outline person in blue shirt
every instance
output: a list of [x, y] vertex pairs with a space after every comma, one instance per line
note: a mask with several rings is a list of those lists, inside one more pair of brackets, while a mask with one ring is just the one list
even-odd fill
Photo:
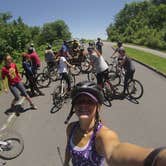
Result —
[[25, 72], [26, 78], [27, 78], [29, 82], [29, 86], [31, 91], [31, 95], [34, 96], [36, 95], [35, 90], [38, 94], [39, 95], [45, 96], [44, 95], [44, 93], [40, 91], [38, 87], [37, 86], [35, 78], [35, 73], [33, 71], [32, 67], [32, 63], [29, 55], [25, 53], [23, 53], [22, 56], [22, 66]]
[[68, 45], [66, 40], [64, 40], [64, 41], [60, 50], [60, 51], [67, 60], [72, 59], [72, 56], [70, 55]]

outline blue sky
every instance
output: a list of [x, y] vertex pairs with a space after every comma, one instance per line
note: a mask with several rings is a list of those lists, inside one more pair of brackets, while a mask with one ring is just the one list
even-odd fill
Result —
[[24, 22], [30, 26], [41, 26], [45, 23], [52, 22], [59, 19], [64, 20], [68, 26], [73, 38], [84, 38], [95, 39], [100, 36], [103, 40], [107, 37], [106, 33], [106, 29], [109, 25], [109, 24], [113, 22], [115, 15], [124, 7], [125, 3], [130, 3], [136, 0], [0, 0], [0, 12], [11, 12], [14, 19], [15, 19], [21, 16]]

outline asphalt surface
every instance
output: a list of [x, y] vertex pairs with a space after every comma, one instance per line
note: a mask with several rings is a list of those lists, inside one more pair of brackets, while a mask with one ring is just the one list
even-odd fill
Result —
[[[166, 145], [165, 121], [166, 113], [165, 109], [166, 105], [165, 99], [166, 97], [166, 79], [163, 77], [143, 66], [135, 62], [136, 69], [135, 78], [142, 82], [144, 89], [144, 93], [141, 99], [137, 101], [131, 101], [127, 99], [121, 100], [113, 100], [111, 107], [103, 106], [100, 114], [103, 121], [108, 127], [117, 132], [121, 140], [137, 144], [148, 147], [157, 147]], [[23, 136], [24, 140], [25, 148], [22, 154], [18, 158], [8, 161], [6, 165], [11, 166], [61, 166], [64, 155], [65, 146], [66, 142], [64, 121], [71, 107], [70, 100], [66, 103], [60, 111], [54, 114], [49, 113], [52, 106], [52, 100], [51, 95], [56, 83], [52, 83], [49, 88], [42, 89], [45, 94], [45, 96], [34, 97], [33, 100], [38, 107], [38, 110], [30, 110], [27, 101], [22, 106], [24, 110], [19, 117], [13, 118], [14, 120], [12, 126], [13, 129], [18, 131]], [[5, 110], [9, 108], [12, 97], [10, 93], [8, 94], [3, 94], [0, 96], [1, 106], [0, 124], [2, 127], [9, 115], [4, 114]], [[110, 44], [105, 42], [103, 56], [108, 60], [112, 53]], [[84, 74], [76, 79], [79, 81], [87, 78]], [[71, 121], [77, 119], [74, 115]]]

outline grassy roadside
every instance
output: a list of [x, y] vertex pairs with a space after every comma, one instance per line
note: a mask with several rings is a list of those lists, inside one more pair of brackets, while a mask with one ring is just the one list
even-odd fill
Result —
[[166, 74], [166, 58], [164, 58], [157, 56], [153, 54], [138, 50], [131, 48], [125, 47], [128, 57], [129, 55], [132, 59], [133, 58], [143, 63], [156, 69], [162, 73]]

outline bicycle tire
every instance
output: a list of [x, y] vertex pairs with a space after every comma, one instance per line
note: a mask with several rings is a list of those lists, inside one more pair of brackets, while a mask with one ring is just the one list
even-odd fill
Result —
[[109, 80], [113, 86], [116, 86], [120, 85], [121, 81], [121, 77], [117, 74], [116, 73], [115, 71], [109, 71], [108, 75], [109, 79]]
[[113, 92], [111, 86], [110, 88], [110, 83], [109, 83], [106, 81], [104, 82], [103, 93], [106, 100], [111, 100], [113, 95]]
[[17, 157], [23, 152], [24, 148], [24, 142], [22, 137], [18, 132], [11, 130], [7, 129], [9, 130], [4, 129], [6, 130], [0, 132], [0, 140], [3, 141], [7, 141], [11, 143], [11, 144], [10, 148], [6, 149], [7, 150], [3, 149], [4, 150], [0, 151], [0, 156], [1, 158], [9, 160], [9, 159], [13, 159]]
[[51, 78], [46, 74], [43, 73], [39, 73], [36, 78], [37, 86], [38, 84], [39, 88], [48, 87], [49, 86], [51, 82]]
[[71, 74], [76, 76], [80, 74], [81, 70], [79, 66], [77, 65], [76, 64], [74, 68], [72, 68], [71, 66], [70, 71]]
[[86, 72], [91, 68], [90, 62], [88, 60], [84, 60], [86, 61], [81, 62], [81, 72], [85, 73]]
[[92, 72], [91, 72], [87, 74], [88, 80], [90, 81], [97, 82], [96, 74]]
[[49, 71], [48, 66], [46, 66], [45, 68], [44, 66], [43, 73], [49, 76], [52, 80], [52, 81], [56, 81], [58, 78], [58, 70], [57, 72], [58, 69], [54, 67], [54, 68]]
[[140, 81], [133, 79], [130, 81], [129, 82], [127, 88], [127, 90], [128, 94], [131, 99], [136, 99], [134, 100], [141, 98], [144, 92], [143, 86]]
[[50, 111], [51, 113], [55, 113], [59, 111], [62, 107], [62, 103], [59, 102], [59, 104], [55, 104], [51, 109]]

